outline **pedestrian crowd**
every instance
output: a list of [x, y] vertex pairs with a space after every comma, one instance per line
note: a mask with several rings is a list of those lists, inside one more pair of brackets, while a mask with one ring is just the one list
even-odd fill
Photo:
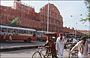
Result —
[[[49, 46], [47, 50], [50, 51], [51, 48], [51, 50], [52, 58], [59, 58], [63, 58], [63, 55], [65, 43], [69, 42], [68, 41], [65, 36], [62, 35], [64, 34], [59, 34], [59, 36], [57, 38], [55, 44], [54, 41], [50, 38], [49, 37], [44, 46]], [[75, 46], [74, 44], [70, 51], [67, 52], [71, 53], [76, 49], [78, 49], [78, 58], [84, 58], [88, 56], [88, 49], [89, 51], [88, 46], [87, 37], [82, 37], [80, 41], [80, 39], [76, 40], [75, 37], [71, 37], [73, 38], [72, 43], [75, 43]], [[71, 40], [71, 39], [70, 38], [70, 40]], [[58, 57], [57, 56], [58, 54]]]

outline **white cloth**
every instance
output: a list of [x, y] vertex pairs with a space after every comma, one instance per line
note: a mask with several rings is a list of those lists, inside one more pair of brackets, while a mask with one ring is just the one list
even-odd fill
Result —
[[73, 43], [76, 43], [77, 41], [74, 37], [73, 39]]
[[58, 51], [59, 57], [60, 58], [62, 58], [64, 49], [64, 36], [61, 41], [59, 36], [56, 41], [56, 50]]
[[9, 39], [12, 40], [12, 36], [10, 35]]
[[[87, 42], [86, 40], [85, 45], [83, 45], [83, 55], [79, 50], [78, 53], [78, 57], [81, 58], [88, 56], [87, 55]], [[74, 49], [79, 47], [80, 46], [78, 45], [83, 43], [80, 41], [70, 50], [73, 51]]]

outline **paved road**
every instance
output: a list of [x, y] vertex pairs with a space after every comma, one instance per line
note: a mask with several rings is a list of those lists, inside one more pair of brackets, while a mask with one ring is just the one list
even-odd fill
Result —
[[[36, 49], [26, 49], [24, 50], [19, 50], [15, 51], [3, 52], [1, 54], [1, 58], [31, 58], [33, 53], [38, 50]], [[64, 55], [65, 57], [68, 56], [68, 52], [65, 52], [64, 50]]]
[[2, 52], [1, 54], [1, 58], [31, 58], [32, 54], [37, 50], [35, 49], [27, 49], [23, 50], [20, 50], [7, 52]]
[[17, 47], [23, 47], [34, 46], [38, 46], [46, 44], [44, 43], [46, 42], [41, 42], [33, 41], [30, 43], [22, 43], [24, 42], [18, 43], [17, 42], [11, 43], [0, 43], [0, 49], [12, 48]]
[[[24, 49], [26, 50], [21, 50], [13, 51], [5, 52], [1, 52], [0, 56], [1, 54], [1, 58], [31, 58], [33, 53], [39, 49]], [[68, 51], [64, 50], [64, 53], [63, 57], [68, 57], [69, 53], [68, 55]]]
[[[0, 53], [0, 57], [3, 58], [31, 58], [33, 53], [38, 50], [36, 49], [25, 49], [23, 50], [12, 51], [2, 52]], [[67, 57], [68, 57], [69, 53], [68, 55], [68, 51], [64, 50], [64, 55], [62, 56]], [[90, 48], [90, 43], [89, 46]], [[29, 44], [28, 42], [27, 44]], [[33, 43], [32, 44], [33, 46]], [[7, 45], [7, 47], [8, 47], [8, 46]], [[90, 58], [90, 55], [89, 56]]]

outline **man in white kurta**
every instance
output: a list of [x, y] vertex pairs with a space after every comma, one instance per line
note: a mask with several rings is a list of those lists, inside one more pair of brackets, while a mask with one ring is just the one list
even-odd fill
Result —
[[57, 38], [56, 43], [56, 50], [59, 56], [59, 58], [62, 58], [64, 49], [64, 38], [63, 36], [61, 40], [61, 36]]

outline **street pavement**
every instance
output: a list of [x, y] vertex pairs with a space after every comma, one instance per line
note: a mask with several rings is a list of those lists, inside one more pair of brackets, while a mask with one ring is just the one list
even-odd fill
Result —
[[[26, 49], [13, 51], [8, 51], [0, 52], [0, 57], [3, 58], [31, 58], [33, 53], [39, 49], [33, 48], [31, 49]], [[19, 47], [23, 47], [21, 46], [25, 47], [30, 46], [43, 45], [46, 43], [44, 42], [38, 42], [34, 41], [30, 43], [1, 43], [1, 48], [0, 49], [7, 48], [11, 48], [14, 47], [12, 48]], [[69, 55], [69, 51], [68, 50], [64, 50], [63, 58], [64, 57], [68, 57]], [[90, 43], [89, 45], [89, 52], [90, 50]], [[90, 55], [89, 56], [90, 58]]]
[[[24, 50], [13, 51], [3, 52], [1, 54], [1, 58], [31, 58], [34, 52], [38, 50], [39, 49], [26, 49]], [[68, 57], [68, 53], [65, 49], [64, 51], [64, 55], [62, 56], [67, 57]]]
[[[39, 50], [37, 49], [27, 49], [23, 50], [11, 51], [5, 52], [1, 52], [1, 58], [31, 58], [34, 52]], [[68, 57], [69, 56], [69, 52], [66, 50], [64, 50], [63, 57]], [[89, 56], [90, 58], [90, 55]]]
[[17, 43], [13, 42], [15, 43], [0, 43], [0, 49], [13, 48], [18, 47], [16, 48], [20, 47], [24, 47], [33, 46], [37, 46], [44, 45], [46, 43], [44, 42], [33, 41], [30, 43], [23, 43], [25, 42]]
[[1, 58], [31, 58], [33, 53], [37, 50], [35, 49], [26, 49], [24, 50], [13, 51], [3, 52], [1, 54]]

